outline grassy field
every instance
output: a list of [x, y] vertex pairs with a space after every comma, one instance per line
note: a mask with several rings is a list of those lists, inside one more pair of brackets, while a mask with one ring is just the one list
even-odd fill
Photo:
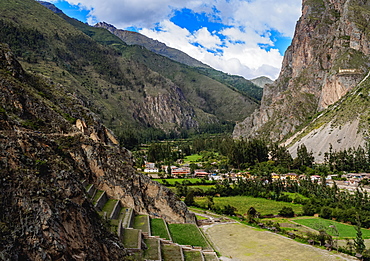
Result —
[[179, 244], [184, 245], [200, 246], [203, 248], [209, 248], [208, 244], [203, 237], [201, 233], [195, 224], [168, 224], [168, 225], [173, 241]]
[[270, 232], [264, 231], [259, 231], [255, 229], [238, 223], [233, 224], [225, 224], [210, 226], [204, 229], [206, 235], [212, 242], [218, 252], [223, 256], [237, 260], [252, 261], [260, 261], [265, 260], [272, 261], [283, 261], [290, 260], [311, 261], [313, 260], [318, 261], [351, 260], [357, 260], [353, 258], [332, 252], [306, 245]]
[[202, 156], [198, 154], [195, 154], [187, 156], [184, 158], [184, 162], [198, 162], [202, 157]]
[[[302, 218], [298, 219], [294, 219], [294, 222], [298, 223], [305, 226], [318, 230], [324, 228], [330, 235], [341, 238], [355, 238], [356, 236], [356, 232], [355, 228], [351, 225], [345, 224], [338, 222], [330, 220], [318, 218]], [[370, 230], [368, 229], [361, 229], [363, 238], [370, 239]], [[329, 226], [333, 226], [334, 225], [339, 233], [338, 233], [332, 228]]]
[[[295, 213], [302, 213], [302, 207], [301, 205], [284, 202], [279, 201], [275, 201], [261, 198], [256, 198], [245, 196], [236, 196], [234, 197], [214, 197], [213, 199], [216, 206], [222, 207], [228, 205], [234, 206], [237, 210], [236, 212], [240, 214], [245, 214], [250, 207], [254, 207], [257, 211], [261, 213], [261, 215], [276, 214], [281, 210], [283, 206], [292, 207]], [[195, 198], [196, 203], [201, 205], [205, 203], [206, 198], [202, 197]]]
[[161, 219], [152, 219], [150, 220], [151, 230], [151, 234], [154, 236], [158, 236], [165, 239], [169, 240], [170, 238], [167, 232], [167, 230], [163, 220]]

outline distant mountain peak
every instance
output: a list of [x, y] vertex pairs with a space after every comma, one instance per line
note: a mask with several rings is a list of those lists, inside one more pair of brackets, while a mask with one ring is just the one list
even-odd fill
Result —
[[63, 13], [63, 11], [55, 6], [54, 4], [48, 2], [42, 1], [37, 1], [37, 2], [46, 7], [55, 13]]
[[139, 33], [131, 31], [118, 29], [114, 26], [105, 22], [100, 22], [95, 25], [95, 27], [105, 28], [106, 29], [118, 37], [128, 45], [140, 45], [153, 52], [166, 57], [177, 62], [190, 66], [194, 67], [211, 68], [211, 67], [199, 61], [185, 53], [181, 51], [174, 48], [169, 47], [165, 44], [157, 40], [148, 37]]
[[265, 84], [272, 84], [273, 82], [274, 81], [269, 78], [265, 76], [261, 76], [259, 77], [258, 77], [254, 79], [250, 80], [253, 83], [258, 86], [262, 88], [264, 88]]

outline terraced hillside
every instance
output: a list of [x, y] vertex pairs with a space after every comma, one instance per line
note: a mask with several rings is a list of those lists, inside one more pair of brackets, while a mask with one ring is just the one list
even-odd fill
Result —
[[96, 210], [104, 221], [106, 225], [112, 233], [117, 234], [123, 245], [136, 260], [153, 260], [176, 261], [211, 261], [218, 260], [218, 257], [201, 232], [195, 224], [168, 224], [165, 219], [152, 212], [152, 219], [149, 215], [136, 213], [132, 208], [124, 207], [120, 201], [109, 197], [105, 191], [97, 189], [95, 185], [83, 183], [85, 186], [87, 195], [91, 200]]

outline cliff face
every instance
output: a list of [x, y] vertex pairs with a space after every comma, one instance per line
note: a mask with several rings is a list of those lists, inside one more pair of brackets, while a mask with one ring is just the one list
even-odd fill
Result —
[[194, 222], [194, 217], [190, 215], [184, 203], [177, 201], [171, 191], [153, 181], [134, 172], [131, 153], [127, 150], [119, 147], [113, 134], [101, 124], [96, 115], [82, 105], [82, 101], [67, 92], [63, 86], [50, 82], [50, 80], [26, 73], [15, 59], [6, 45], [0, 45], [0, 217], [0, 259], [5, 260], [125, 260], [126, 252], [119, 240], [104, 227], [102, 222], [86, 195], [82, 180], [105, 190], [109, 196], [121, 200], [124, 205], [134, 208], [137, 212], [161, 215], [169, 222]]
[[274, 83], [265, 87], [261, 107], [253, 115], [237, 125], [233, 134], [235, 138], [263, 136], [278, 140], [295, 131], [299, 125], [312, 118], [314, 114], [326, 108], [340, 99], [360, 82], [367, 73], [369, 66], [369, 16], [367, 15], [369, 8], [367, 1], [357, 0], [303, 0], [302, 15], [297, 24], [294, 37], [291, 45], [286, 51], [279, 77]]

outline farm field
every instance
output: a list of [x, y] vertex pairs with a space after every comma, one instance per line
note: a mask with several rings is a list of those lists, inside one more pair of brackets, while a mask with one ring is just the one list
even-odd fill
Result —
[[[327, 233], [335, 237], [344, 238], [355, 238], [356, 236], [356, 232], [355, 228], [351, 225], [338, 222], [330, 220], [319, 218], [300, 218], [291, 220], [297, 223], [311, 228], [317, 230], [324, 228], [326, 229]], [[370, 230], [368, 229], [361, 229], [363, 238], [369, 239], [370, 237]], [[334, 225], [335, 226], [338, 232], [338, 234], [333, 228], [329, 227]]]
[[[250, 207], [254, 207], [257, 211], [261, 213], [261, 215], [276, 214], [284, 207], [292, 207], [295, 213], [302, 213], [302, 207], [301, 205], [284, 202], [280, 201], [276, 201], [260, 198], [255, 198], [247, 196], [235, 196], [233, 197], [215, 197], [213, 198], [215, 205], [222, 207], [228, 205], [234, 206], [237, 210], [236, 212], [240, 214], [245, 214]], [[205, 204], [206, 197], [195, 197], [195, 202], [200, 205]]]
[[303, 244], [276, 234], [266, 231], [262, 231], [237, 223], [231, 223], [229, 224], [225, 224], [206, 226], [203, 229], [205, 233], [222, 256], [243, 261], [270, 261], [291, 260], [310, 261], [353, 260], [357, 260], [356, 258], [341, 254], [338, 254]]

